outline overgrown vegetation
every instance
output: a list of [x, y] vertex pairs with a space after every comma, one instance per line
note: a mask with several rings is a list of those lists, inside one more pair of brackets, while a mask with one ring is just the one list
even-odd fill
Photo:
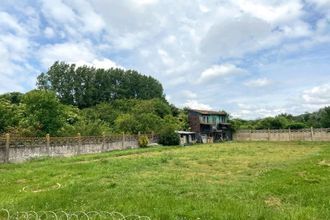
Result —
[[324, 107], [318, 111], [311, 113], [306, 113], [296, 116], [288, 114], [281, 114], [277, 116], [273, 117], [268, 117], [260, 119], [254, 120], [231, 119], [231, 123], [234, 129], [289, 129], [287, 128], [295, 129], [299, 129], [312, 127], [317, 128], [330, 128], [330, 107]]
[[138, 141], [138, 143], [139, 147], [144, 148], [148, 146], [149, 142], [149, 140], [147, 136], [145, 135], [141, 135], [143, 136], [139, 136]]
[[167, 127], [167, 128], [162, 129], [159, 135], [159, 143], [163, 145], [170, 146], [179, 145], [180, 141], [179, 135], [176, 133], [175, 132], [171, 127]]
[[53, 136], [71, 136], [80, 133], [84, 135], [100, 135], [104, 133], [119, 133], [123, 132], [132, 134], [158, 132], [166, 127], [174, 130], [187, 129], [187, 116], [185, 112], [168, 103], [164, 97], [162, 85], [153, 78], [142, 75], [135, 71], [116, 69], [96, 69], [85, 66], [77, 67], [73, 64], [69, 65], [62, 62], [56, 62], [47, 72], [40, 75], [37, 82], [39, 89], [22, 94], [17, 92], [0, 95], [0, 133], [9, 132], [29, 136], [43, 136], [48, 133]]
[[148, 216], [152, 219], [297, 219], [330, 219], [329, 199], [330, 187], [329, 183], [330, 173], [330, 143], [306, 142], [247, 142], [245, 143], [230, 143], [185, 147], [161, 147], [119, 151], [93, 155], [88, 155], [70, 158], [45, 158], [22, 164], [0, 164], [0, 183], [0, 207], [8, 209], [12, 213], [19, 211], [38, 211], [63, 210], [69, 212], [82, 211], [117, 211], [125, 215], [139, 215]]

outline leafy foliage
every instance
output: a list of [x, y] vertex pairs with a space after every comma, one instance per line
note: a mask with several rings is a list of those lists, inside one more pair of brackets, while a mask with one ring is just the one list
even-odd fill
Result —
[[33, 134], [40, 136], [44, 135], [48, 133], [52, 135], [57, 135], [62, 127], [64, 126], [65, 120], [65, 116], [64, 107], [59, 101], [56, 96], [54, 92], [42, 90], [33, 90], [24, 95], [22, 102], [23, 103], [22, 108], [23, 108], [25, 117], [20, 122], [24, 127], [28, 128], [32, 135]]
[[161, 144], [167, 146], [179, 145], [180, 143], [180, 138], [178, 134], [176, 133], [175, 132], [173, 128], [169, 127], [165, 128], [160, 132], [159, 140], [159, 144]]
[[0, 95], [0, 100], [3, 99], [1, 100], [6, 100], [12, 104], [16, 104], [16, 105], [20, 103], [24, 94], [23, 94], [19, 92], [10, 92], [12, 93], [7, 93]]
[[11, 128], [17, 126], [19, 121], [20, 112], [17, 105], [11, 103], [7, 100], [3, 99], [0, 99], [0, 133], [3, 132], [7, 131]]
[[143, 135], [139, 137], [138, 142], [139, 147], [144, 148], [148, 146], [149, 140], [147, 136], [145, 135]]
[[144, 133], [159, 132], [163, 127], [170, 126], [178, 130], [183, 129], [187, 127], [187, 121], [182, 119], [187, 117], [181, 111], [177, 117], [173, 117], [170, 105], [162, 99], [139, 100], [137, 99], [124, 99], [116, 100], [111, 103], [102, 103], [89, 108], [82, 109], [69, 105], [65, 105], [61, 103], [52, 91], [44, 90], [34, 90], [22, 96], [22, 102], [18, 104], [13, 104], [6, 99], [0, 99], [0, 132], [8, 132], [32, 136], [42, 136], [49, 132], [53, 136], [75, 136], [78, 132], [82, 135], [100, 135], [103, 133], [119, 133], [123, 132], [127, 133], [136, 134], [140, 132]]
[[24, 94], [16, 92], [0, 95], [0, 133], [9, 132], [23, 135], [42, 136], [48, 133], [53, 136], [72, 136], [78, 133], [85, 135], [100, 135], [104, 133], [119, 133], [124, 132], [134, 134], [141, 133], [159, 132], [165, 125], [181, 129], [188, 127], [185, 113], [173, 105], [169, 104], [164, 97], [162, 85], [155, 79], [149, 76], [142, 75], [133, 70], [113, 69], [98, 69], [86, 66], [78, 67], [73, 64], [67, 64], [63, 62], [55, 62], [46, 73], [41, 73], [37, 79], [38, 90], [34, 90]]
[[[84, 66], [78, 67], [74, 64], [67, 64], [63, 62], [55, 62], [46, 73], [40, 74], [37, 79], [37, 85], [39, 89], [53, 90], [63, 103], [73, 105], [82, 108], [90, 107], [103, 102], [111, 102], [118, 99], [146, 99], [159, 98], [164, 99], [163, 89], [161, 84], [155, 79], [149, 76], [141, 75], [137, 71], [131, 70], [116, 69], [112, 68], [107, 70]], [[156, 109], [163, 111], [161, 107]]]

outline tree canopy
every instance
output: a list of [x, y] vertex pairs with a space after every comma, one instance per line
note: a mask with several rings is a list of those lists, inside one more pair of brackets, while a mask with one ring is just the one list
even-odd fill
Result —
[[148, 99], [159, 98], [164, 99], [163, 88], [159, 81], [150, 76], [143, 75], [134, 70], [125, 70], [117, 68], [101, 69], [85, 66], [78, 67], [74, 64], [69, 64], [62, 62], [55, 62], [46, 73], [41, 73], [37, 79], [37, 85], [39, 89], [51, 90], [54, 91], [61, 101], [62, 103], [77, 106], [80, 108], [90, 107], [100, 103], [106, 102], [110, 103], [115, 100], [120, 99]]

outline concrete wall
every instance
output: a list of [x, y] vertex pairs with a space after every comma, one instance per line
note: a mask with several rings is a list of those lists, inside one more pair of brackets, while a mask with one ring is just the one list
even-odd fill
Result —
[[[6, 154], [9, 162], [22, 162], [32, 158], [47, 156], [55, 157], [60, 156], [68, 156], [106, 152], [114, 150], [138, 148], [138, 136], [118, 135], [116, 136], [86, 137], [50, 137], [47, 142], [47, 137], [43, 138], [10, 137], [9, 145], [6, 149], [6, 142], [4, 137], [0, 137], [0, 163], [6, 162]], [[149, 141], [151, 143], [157, 143], [157, 137], [150, 134]], [[9, 156], [6, 152], [8, 148]]]
[[292, 130], [288, 129], [272, 130], [239, 130], [234, 133], [233, 139], [237, 141], [330, 141], [330, 128], [322, 129], [317, 129], [309, 128], [311, 129], [306, 129]]

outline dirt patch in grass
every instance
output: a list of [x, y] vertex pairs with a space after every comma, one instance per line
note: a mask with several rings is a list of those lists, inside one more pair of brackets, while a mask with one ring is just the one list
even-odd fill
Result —
[[265, 201], [264, 201], [267, 206], [272, 207], [278, 208], [282, 206], [282, 200], [280, 198], [273, 196], [268, 197]]
[[60, 190], [58, 189], [62, 188], [62, 184], [58, 183], [55, 184], [50, 186], [45, 187], [37, 186], [27, 186], [23, 187], [21, 191], [24, 192], [30, 192], [34, 193], [45, 192], [55, 190]]
[[318, 164], [318, 165], [323, 166], [330, 167], [330, 161], [326, 160], [321, 160]]

